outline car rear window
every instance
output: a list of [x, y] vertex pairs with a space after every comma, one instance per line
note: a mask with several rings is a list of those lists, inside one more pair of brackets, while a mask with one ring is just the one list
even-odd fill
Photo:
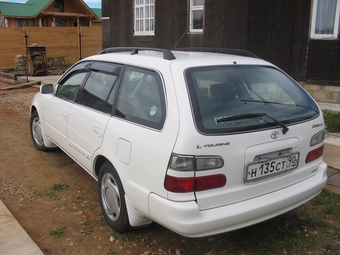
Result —
[[204, 133], [223, 133], [248, 132], [283, 125], [287, 126], [306, 121], [319, 115], [319, 111], [317, 106], [307, 93], [302, 89], [298, 83], [282, 72], [272, 67], [256, 66], [215, 66], [211, 67], [192, 68], [186, 71], [186, 79], [196, 125], [199, 130]]

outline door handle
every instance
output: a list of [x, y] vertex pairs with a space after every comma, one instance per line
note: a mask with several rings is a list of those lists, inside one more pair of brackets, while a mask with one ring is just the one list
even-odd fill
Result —
[[102, 130], [98, 127], [94, 127], [93, 126], [92, 131], [96, 136], [101, 137], [102, 133]]
[[67, 117], [67, 112], [63, 111], [62, 110], [61, 115], [62, 117], [66, 119]]

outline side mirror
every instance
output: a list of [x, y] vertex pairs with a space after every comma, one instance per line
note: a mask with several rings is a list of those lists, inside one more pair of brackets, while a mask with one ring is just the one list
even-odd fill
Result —
[[48, 94], [53, 92], [53, 84], [42, 84], [40, 87], [40, 93], [44, 94]]

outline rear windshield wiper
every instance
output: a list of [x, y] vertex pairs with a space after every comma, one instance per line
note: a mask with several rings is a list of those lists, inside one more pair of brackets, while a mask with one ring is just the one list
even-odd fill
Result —
[[315, 109], [311, 108], [312, 107], [296, 104], [288, 104], [277, 102], [261, 100], [247, 99], [243, 99], [239, 101], [246, 102], [262, 103], [267, 104], [275, 104], [288, 106], [292, 106], [304, 108], [305, 108], [313, 111], [317, 113], [319, 112]]
[[285, 124], [280, 121], [276, 120], [276, 119], [269, 116], [265, 113], [259, 113], [253, 114], [255, 113], [251, 113], [247, 114], [243, 114], [231, 116], [225, 117], [217, 120], [218, 123], [223, 122], [237, 120], [251, 118], [255, 118], [264, 117], [264, 116], [272, 120], [277, 124], [283, 129], [282, 133], [285, 134], [289, 131], [289, 129]]

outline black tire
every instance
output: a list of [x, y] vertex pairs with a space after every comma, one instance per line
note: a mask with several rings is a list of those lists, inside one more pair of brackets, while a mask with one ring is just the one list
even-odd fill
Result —
[[43, 132], [41, 126], [40, 119], [38, 114], [37, 111], [33, 111], [30, 118], [30, 132], [33, 143], [35, 147], [39, 150], [43, 151], [47, 151], [50, 149], [46, 147], [45, 146], [45, 145], [43, 137]]
[[110, 162], [107, 161], [101, 166], [98, 181], [99, 198], [102, 211], [105, 220], [111, 228], [115, 231], [120, 233], [125, 232], [131, 229], [128, 218], [127, 210], [126, 208], [125, 193], [122, 184], [118, 175], [116, 171]]

